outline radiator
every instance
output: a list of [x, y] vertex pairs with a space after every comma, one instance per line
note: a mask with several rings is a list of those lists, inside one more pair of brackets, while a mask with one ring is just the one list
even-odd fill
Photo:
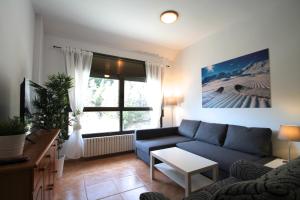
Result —
[[125, 135], [108, 136], [100, 137], [88, 138], [84, 139], [84, 157], [91, 157], [105, 155], [122, 152], [130, 151], [134, 150], [134, 134], [123, 134]]

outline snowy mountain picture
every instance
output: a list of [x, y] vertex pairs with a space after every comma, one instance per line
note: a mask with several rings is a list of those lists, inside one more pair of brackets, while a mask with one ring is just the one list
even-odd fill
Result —
[[202, 68], [202, 107], [205, 108], [271, 108], [270, 72], [269, 57], [269, 49], [265, 49], [260, 51], [246, 55], [213, 65]]

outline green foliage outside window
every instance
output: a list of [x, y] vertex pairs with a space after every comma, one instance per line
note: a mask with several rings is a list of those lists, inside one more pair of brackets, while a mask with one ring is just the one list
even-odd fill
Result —
[[[90, 94], [87, 100], [87, 106], [96, 107], [105, 107], [105, 105], [111, 105], [108, 107], [119, 107], [118, 100], [119, 89], [118, 85], [119, 83], [117, 80], [113, 79], [90, 77], [89, 82], [89, 90]], [[124, 99], [124, 107], [147, 107], [147, 101], [145, 95], [145, 83], [143, 82], [129, 81], [125, 81], [124, 90], [125, 88]], [[132, 127], [134, 128], [140, 124], [150, 121], [149, 111], [123, 111], [123, 129], [128, 131]], [[100, 119], [104, 114], [106, 118], [113, 118], [115, 117], [113, 112], [99, 112], [98, 114]]]

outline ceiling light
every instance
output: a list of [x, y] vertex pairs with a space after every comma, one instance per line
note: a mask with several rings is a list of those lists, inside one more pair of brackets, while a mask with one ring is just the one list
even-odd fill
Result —
[[163, 12], [160, 16], [160, 18], [162, 22], [167, 24], [174, 23], [178, 18], [178, 13], [175, 11], [170, 10]]
[[105, 78], [109, 78], [111, 76], [107, 74], [104, 75]]

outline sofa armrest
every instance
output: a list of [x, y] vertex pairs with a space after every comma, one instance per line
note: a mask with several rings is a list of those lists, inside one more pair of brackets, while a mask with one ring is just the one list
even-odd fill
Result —
[[142, 200], [170, 200], [167, 198], [162, 194], [157, 192], [146, 192], [141, 194], [139, 199]]
[[238, 179], [243, 180], [251, 180], [256, 179], [263, 175], [272, 170], [272, 168], [267, 167], [261, 164], [259, 164], [252, 162], [244, 160], [239, 160], [232, 164], [230, 168], [230, 175]]
[[136, 130], [135, 133], [135, 139], [137, 140], [141, 140], [154, 138], [158, 137], [167, 136], [171, 135], [178, 134], [178, 127], [173, 127], [169, 128], [160, 128], [152, 129]]

